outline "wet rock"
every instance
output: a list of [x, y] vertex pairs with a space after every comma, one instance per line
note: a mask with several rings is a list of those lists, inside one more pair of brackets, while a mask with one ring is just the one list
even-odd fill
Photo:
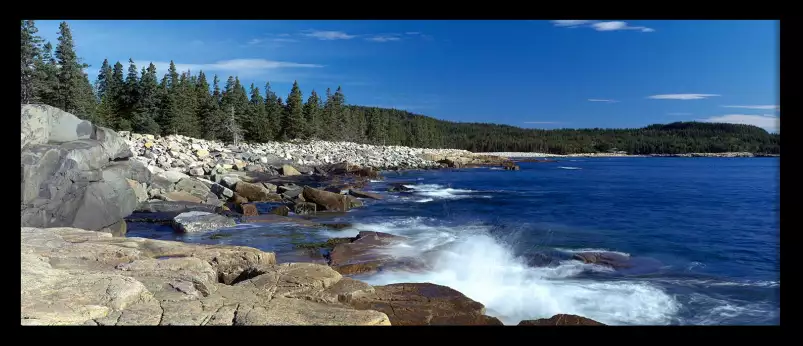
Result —
[[582, 253], [577, 253], [572, 256], [573, 259], [581, 261], [588, 264], [595, 264], [607, 266], [617, 269], [627, 268], [631, 267], [629, 256], [622, 255], [617, 253], [607, 252], [584, 252]]
[[284, 216], [288, 216], [290, 211], [289, 207], [285, 206], [286, 205], [282, 205], [272, 209], [270, 213], [277, 215]]
[[346, 211], [350, 209], [351, 204], [347, 196], [312, 188], [308, 186], [305, 186], [302, 191], [305, 200], [316, 204], [318, 210], [325, 211]]
[[179, 213], [189, 211], [194, 211], [215, 212], [215, 206], [206, 204], [191, 202], [189, 202], [151, 201], [153, 202], [148, 202], [142, 203], [136, 208], [136, 212], [156, 213], [159, 212], [172, 212]]
[[373, 272], [395, 260], [392, 256], [377, 252], [376, 250], [406, 239], [407, 238], [379, 232], [361, 231], [352, 242], [335, 246], [328, 256], [330, 266], [342, 274], [349, 275]]
[[259, 215], [256, 205], [252, 204], [241, 204], [240, 206], [242, 210], [242, 215], [245, 216], [255, 216]]
[[382, 196], [378, 194], [374, 193], [368, 192], [352, 189], [349, 189], [349, 194], [355, 197], [362, 198], [366, 198], [370, 199], [381, 200]]
[[298, 215], [312, 215], [316, 214], [317, 208], [317, 207], [315, 203], [306, 202], [302, 202], [300, 203], [295, 203], [294, 206], [294, 213]]
[[273, 201], [281, 201], [281, 196], [277, 195], [279, 194], [272, 193], [266, 188], [260, 184], [249, 183], [247, 182], [241, 181], [236, 184], [234, 191], [240, 195], [244, 197], [250, 201], [256, 202]]
[[522, 326], [570, 326], [574, 325], [581, 326], [605, 326], [602, 323], [580, 316], [568, 314], [558, 314], [547, 319], [525, 320], [522, 321], [517, 325]]
[[359, 309], [369, 309], [384, 312], [389, 318], [392, 325], [502, 325], [501, 321], [496, 318], [485, 315], [485, 307], [480, 303], [472, 300], [461, 293], [448, 287], [429, 283], [402, 283], [382, 286], [374, 286], [374, 292], [361, 294], [350, 299], [348, 304]]
[[176, 231], [186, 233], [203, 232], [223, 228], [236, 226], [235, 221], [227, 217], [213, 213], [197, 211], [191, 211], [182, 213], [176, 216], [173, 221], [173, 226]]

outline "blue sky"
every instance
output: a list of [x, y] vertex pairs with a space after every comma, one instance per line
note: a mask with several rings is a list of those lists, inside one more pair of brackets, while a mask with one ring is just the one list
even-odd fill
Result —
[[[501, 123], [531, 128], [598, 127], [641, 127], [649, 124], [696, 120], [755, 124], [773, 132], [779, 127], [779, 42], [777, 21], [591, 21], [587, 20], [405, 21], [69, 21], [79, 56], [92, 66], [87, 71], [94, 78], [104, 58], [125, 64], [132, 57], [139, 68], [153, 61], [162, 75], [169, 60], [174, 60], [180, 69], [219, 74], [222, 81], [235, 74], [247, 85], [253, 82], [262, 89], [269, 80], [275, 92], [285, 98], [294, 79], [298, 80], [305, 98], [313, 88], [322, 95], [328, 87], [342, 86], [348, 103], [397, 108], [452, 121]], [[36, 21], [41, 35], [55, 44], [59, 21]]]

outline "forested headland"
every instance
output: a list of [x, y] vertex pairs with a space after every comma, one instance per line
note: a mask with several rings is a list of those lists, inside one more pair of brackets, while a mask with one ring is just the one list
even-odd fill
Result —
[[43, 103], [63, 109], [77, 116], [114, 129], [161, 135], [178, 134], [211, 140], [264, 142], [314, 138], [324, 140], [430, 148], [451, 148], [482, 152], [536, 152], [562, 154], [625, 151], [631, 154], [660, 154], [742, 152], [780, 154], [780, 136], [750, 125], [692, 122], [679, 122], [663, 125], [658, 124], [636, 129], [560, 129], [552, 130], [526, 129], [507, 125], [451, 122], [400, 110], [347, 104], [342, 87], [324, 90], [322, 95], [312, 89], [306, 97], [297, 81], [284, 99], [272, 90], [269, 82], [262, 86], [252, 84], [247, 87], [235, 76], [209, 76], [203, 72], [178, 71], [172, 61], [166, 74], [159, 76], [153, 64], [138, 67], [130, 59], [125, 67], [121, 62], [103, 61], [94, 85], [84, 71], [88, 66], [76, 54], [74, 41], [67, 22], [62, 22], [56, 47], [40, 38], [33, 20], [23, 20], [21, 24], [21, 103]]

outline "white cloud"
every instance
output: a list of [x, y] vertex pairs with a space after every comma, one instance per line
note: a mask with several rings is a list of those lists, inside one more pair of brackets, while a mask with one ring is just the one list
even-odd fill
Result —
[[594, 22], [595, 21], [589, 20], [554, 20], [550, 21], [556, 26], [561, 27], [575, 27], [580, 26]]
[[527, 124], [560, 124], [563, 122], [551, 121], [528, 121], [523, 123]]
[[351, 39], [357, 37], [357, 35], [353, 35], [340, 31], [322, 31], [312, 30], [307, 32], [303, 33], [303, 35], [308, 37], [315, 38], [321, 40], [346, 40]]
[[780, 118], [773, 115], [757, 115], [735, 114], [731, 114], [729, 115], [715, 116], [704, 119], [699, 119], [698, 121], [706, 122], [727, 123], [753, 125], [764, 129], [770, 132], [778, 132], [780, 127]]
[[251, 45], [255, 45], [263, 42], [265, 40], [256, 38], [251, 40], [246, 44]]
[[[269, 71], [275, 71], [290, 68], [320, 68], [324, 65], [301, 63], [277, 61], [262, 59], [234, 59], [230, 60], [224, 60], [212, 63], [198, 64], [175, 63], [178, 73], [189, 71], [196, 73], [202, 70], [206, 72], [212, 71], [243, 77], [260, 75], [262, 73]], [[157, 72], [160, 77], [168, 71], [170, 63], [166, 62], [153, 61], [152, 63], [157, 67]], [[147, 66], [150, 61], [145, 59], [140, 60], [134, 60], [146, 63], [137, 63], [137, 67]]]
[[721, 96], [717, 94], [661, 94], [659, 95], [655, 95], [649, 96], [646, 98], [653, 99], [676, 100], [690, 100], [707, 99], [705, 98]]
[[597, 31], [609, 31], [634, 30], [644, 32], [654, 32], [655, 30], [651, 28], [643, 26], [632, 26], [623, 21], [607, 21], [585, 20], [552, 20], [551, 22], [558, 27], [576, 28], [577, 27], [589, 27], [594, 29]]
[[692, 113], [680, 112], [671, 112], [666, 114], [676, 116], [687, 116], [692, 115]]
[[596, 99], [590, 98], [592, 99], [588, 99], [588, 101], [593, 102], [597, 102], [612, 103], [616, 103], [620, 101], [608, 99]]
[[397, 36], [391, 35], [379, 35], [371, 37], [365, 39], [373, 42], [384, 42], [397, 41], [401, 40], [401, 38]]
[[746, 109], [767, 110], [780, 110], [780, 106], [776, 105], [727, 105], [721, 107], [730, 108], [738, 108]]
[[608, 21], [606, 22], [598, 22], [591, 25], [595, 30], [600, 31], [607, 31], [630, 30], [636, 30], [644, 32], [653, 32], [654, 29], [642, 26], [629, 26], [626, 22], [622, 21]]

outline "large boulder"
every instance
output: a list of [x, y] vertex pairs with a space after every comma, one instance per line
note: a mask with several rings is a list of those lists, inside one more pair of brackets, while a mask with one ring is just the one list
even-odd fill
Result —
[[546, 319], [547, 318], [532, 320], [523, 320], [517, 325], [522, 326], [570, 326], [574, 325], [579, 326], [604, 326], [605, 324], [580, 316], [568, 314], [558, 314]]
[[351, 203], [348, 196], [312, 188], [308, 186], [304, 186], [302, 194], [305, 200], [316, 204], [319, 211], [347, 211], [351, 208]]
[[127, 159], [132, 155], [127, 143], [115, 132], [107, 128], [99, 127], [56, 108], [44, 105], [21, 105], [21, 221], [23, 226], [44, 227], [71, 226], [94, 230], [98, 230], [116, 223], [133, 211], [139, 200], [127, 179], [146, 182], [151, 179], [141, 165], [129, 163]]
[[200, 211], [190, 211], [179, 214], [175, 217], [173, 222], [173, 226], [176, 231], [184, 233], [190, 233], [210, 231], [222, 228], [232, 227], [237, 224], [234, 220], [224, 216], [212, 213]]

